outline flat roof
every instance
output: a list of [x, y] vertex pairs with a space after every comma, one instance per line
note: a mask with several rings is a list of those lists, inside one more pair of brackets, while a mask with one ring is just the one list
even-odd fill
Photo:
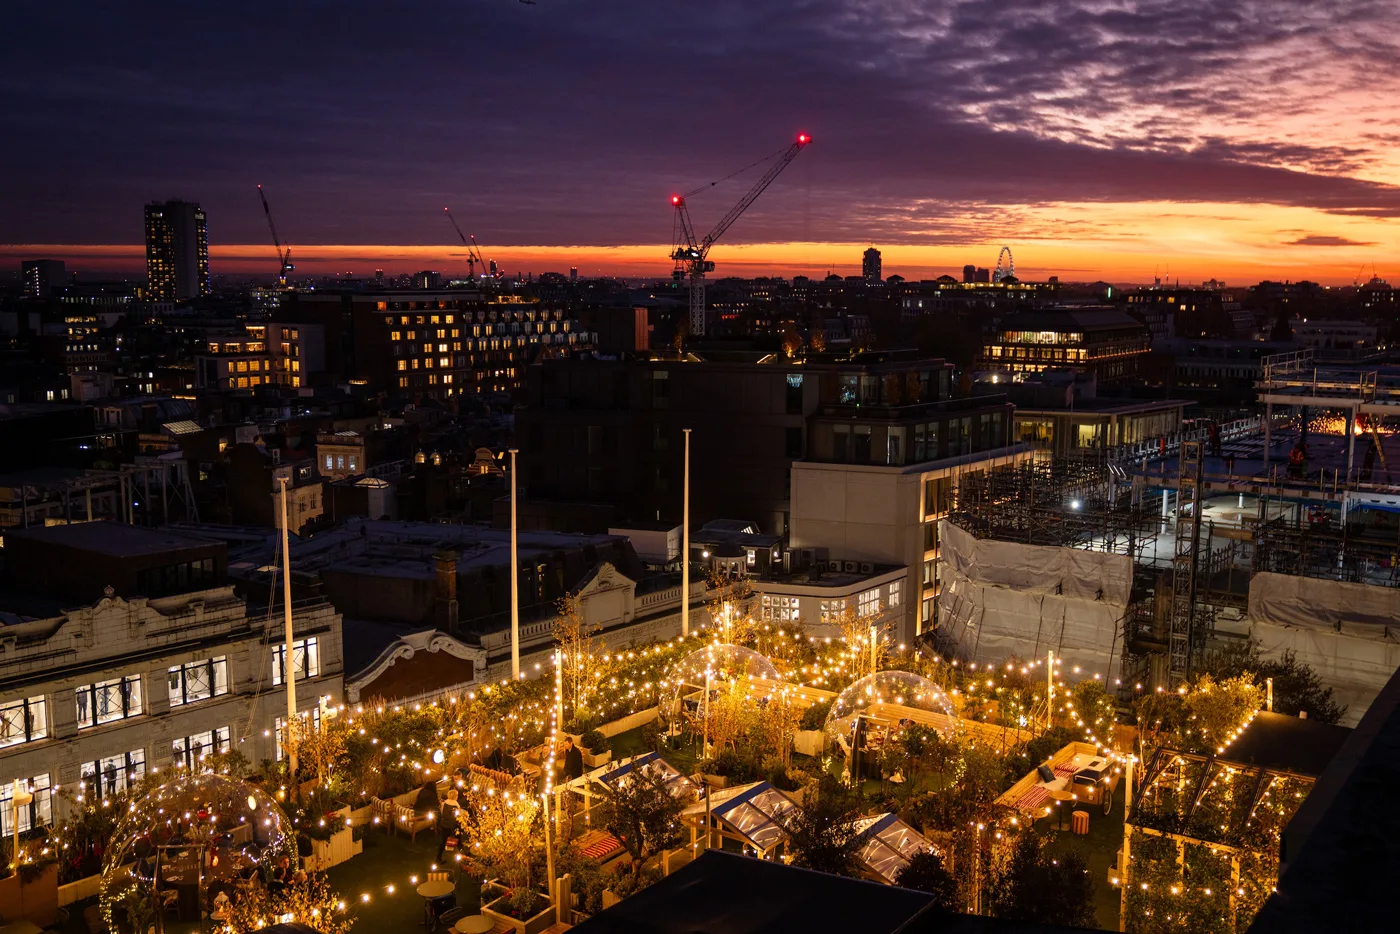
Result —
[[681, 869], [573, 928], [579, 934], [786, 934], [791, 932], [846, 931], [867, 934], [891, 934], [927, 906], [932, 898], [925, 893], [786, 866], [779, 863], [709, 849]]
[[1259, 712], [1240, 735], [1219, 758], [1244, 765], [1284, 770], [1308, 776], [1320, 776], [1353, 731], [1349, 728], [1277, 713]]
[[218, 545], [215, 541], [188, 536], [161, 529], [153, 529], [103, 520], [37, 528], [6, 530], [6, 540], [30, 540], [61, 545], [78, 550], [118, 557], [129, 557], [158, 554], [182, 549], [209, 548]]

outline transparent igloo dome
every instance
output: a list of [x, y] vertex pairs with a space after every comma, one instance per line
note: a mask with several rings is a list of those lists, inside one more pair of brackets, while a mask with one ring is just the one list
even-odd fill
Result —
[[180, 775], [156, 787], [131, 806], [116, 828], [106, 852], [100, 890], [100, 908], [110, 930], [124, 934], [137, 930], [137, 918], [176, 918], [196, 930], [222, 891], [230, 900], [237, 897], [239, 883], [259, 876], [265, 879], [285, 857], [291, 867], [298, 863], [294, 828], [278, 804], [259, 788], [227, 776], [206, 773]]
[[679, 662], [673, 672], [672, 679], [679, 690], [686, 686], [703, 687], [706, 682], [706, 673], [708, 669], [712, 681], [727, 681], [748, 677], [782, 680], [776, 668], [768, 658], [757, 651], [741, 646], [724, 643], [711, 643], [693, 652]]
[[918, 716], [890, 708], [896, 706], [911, 710], [944, 715], [949, 719], [926, 724], [946, 734], [951, 731], [956, 714], [954, 705], [945, 691], [933, 682], [919, 675], [904, 671], [881, 671], [856, 680], [836, 696], [823, 727], [831, 739], [849, 738], [855, 719], [862, 713], [877, 715], [882, 719], [895, 720], [906, 719], [923, 721]]

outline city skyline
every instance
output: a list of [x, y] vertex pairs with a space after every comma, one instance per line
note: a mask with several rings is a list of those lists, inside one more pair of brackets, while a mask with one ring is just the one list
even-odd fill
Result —
[[[142, 203], [174, 196], [199, 201], [209, 213], [212, 272], [246, 274], [277, 266], [254, 186], [263, 183], [301, 274], [466, 266], [440, 210], [446, 203], [504, 269], [664, 277], [669, 271], [670, 195], [723, 177], [807, 131], [817, 142], [715, 248], [716, 275], [859, 270], [859, 251], [872, 242], [884, 250], [886, 270], [914, 277], [988, 263], [1002, 244], [1011, 244], [1026, 275], [1116, 281], [1307, 278], [1338, 285], [1386, 274], [1400, 208], [1393, 70], [1396, 7], [1382, 3], [1149, 3], [1120, 8], [969, 1], [928, 4], [804, 3], [800, 9], [716, 4], [703, 41], [675, 12], [644, 4], [504, 3], [367, 21], [351, 4], [333, 22], [308, 9], [189, 10], [147, 20], [100, 10], [70, 21], [39, 5], [20, 8], [17, 25], [32, 38], [0, 68], [11, 124], [29, 142], [0, 156], [9, 176], [26, 179], [0, 223], [6, 257], [54, 256], [78, 268], [137, 270]], [[691, 200], [697, 224], [704, 230], [743, 192], [744, 174]], [[198, 43], [202, 54], [174, 65], [162, 50]], [[692, 80], [699, 89], [682, 107], [674, 88]], [[59, 49], [88, 49], [76, 67]]]

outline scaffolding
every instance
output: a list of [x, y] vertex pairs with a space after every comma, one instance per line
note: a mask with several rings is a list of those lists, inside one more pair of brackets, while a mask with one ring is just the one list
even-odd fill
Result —
[[949, 519], [976, 537], [1034, 545], [1078, 548], [1125, 555], [1139, 561], [1155, 542], [1160, 520], [1143, 502], [1144, 485], [1132, 481], [1120, 467], [1098, 460], [1056, 457], [1036, 459], [969, 473], [961, 477]]
[[1200, 540], [1202, 504], [1200, 499], [1203, 457], [1201, 442], [1191, 441], [1182, 444], [1177, 489], [1178, 500], [1174, 554], [1169, 582], [1170, 617], [1168, 685], [1174, 688], [1189, 680], [1196, 641], [1196, 581], [1200, 555]]
[[1271, 572], [1292, 576], [1366, 584], [1395, 588], [1400, 586], [1400, 526], [1393, 530], [1352, 522], [1340, 523], [1324, 510], [1297, 503], [1282, 514], [1267, 518], [1269, 503], [1260, 501], [1260, 518], [1256, 527], [1252, 573]]

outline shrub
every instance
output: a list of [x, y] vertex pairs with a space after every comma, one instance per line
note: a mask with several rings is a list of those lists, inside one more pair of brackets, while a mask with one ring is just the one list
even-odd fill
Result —
[[580, 744], [583, 748], [588, 749], [592, 754], [597, 755], [602, 753], [610, 748], [607, 738], [597, 729], [591, 729], [582, 735]]
[[800, 723], [800, 729], [809, 731], [823, 729], [828, 714], [834, 700], [829, 699], [813, 704], [803, 712]]
[[929, 850], [915, 854], [901, 870], [896, 878], [896, 885], [928, 893], [933, 896], [933, 905], [939, 909], [950, 912], [957, 910], [957, 882], [945, 866], [941, 855], [935, 851]]

